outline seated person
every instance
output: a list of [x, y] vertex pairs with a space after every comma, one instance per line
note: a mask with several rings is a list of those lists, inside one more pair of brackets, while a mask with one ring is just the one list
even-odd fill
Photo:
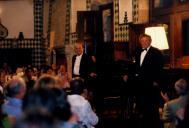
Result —
[[8, 98], [7, 97], [7, 101], [2, 105], [2, 110], [3, 114], [7, 114], [13, 124], [17, 119], [19, 119], [21, 117], [22, 113], [22, 103], [24, 96], [26, 92], [26, 85], [24, 80], [20, 77], [15, 76], [12, 80], [8, 81], [8, 83], [6, 89], [7, 94], [6, 94]]
[[77, 77], [72, 80], [71, 81], [70, 83], [71, 95], [68, 95], [68, 102], [70, 103], [72, 112], [78, 116], [78, 120], [84, 125], [88, 127], [86, 128], [91, 128], [98, 123], [98, 118], [94, 111], [93, 111], [91, 106], [87, 99], [86, 101], [87, 91], [84, 84], [84, 80], [78, 77]]
[[[21, 126], [24, 125], [26, 125], [27, 128], [30, 123], [31, 126], [29, 127], [42, 128], [52, 128], [53, 126], [51, 125], [57, 125], [55, 126], [53, 127], [59, 128], [75, 128], [73, 127], [77, 126], [77, 119], [71, 112], [69, 103], [67, 101], [65, 92], [57, 88], [36, 88], [27, 93], [28, 94], [24, 97], [23, 104], [23, 111], [25, 116], [23, 116], [21, 122]], [[26, 124], [22, 124], [22, 122], [26, 123]], [[50, 118], [53, 117], [53, 120]], [[43, 124], [42, 121], [45, 121]], [[39, 118], [40, 116], [41, 118], [40, 120]], [[38, 116], [38, 119], [37, 117], [34, 116]], [[51, 123], [50, 121], [51, 119]]]
[[187, 81], [184, 79], [178, 79], [180, 80], [176, 81], [175, 85], [175, 89], [179, 96], [178, 98], [168, 101], [164, 104], [162, 119], [168, 127], [169, 127], [173, 128], [178, 127], [176, 126], [180, 124], [178, 123], [184, 119], [184, 110], [187, 104], [188, 98], [189, 87]]
[[65, 88], [63, 89], [67, 88], [71, 87], [69, 86], [69, 82], [71, 77], [69, 77], [68, 72], [67, 73], [65, 65], [60, 65], [60, 68], [58, 70], [58, 75], [57, 76], [61, 83], [61, 88]]

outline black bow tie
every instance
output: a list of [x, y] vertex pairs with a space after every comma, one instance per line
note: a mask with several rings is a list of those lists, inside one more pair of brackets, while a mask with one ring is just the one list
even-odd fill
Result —
[[141, 51], [141, 52], [146, 51], [147, 51], [147, 48], [143, 48]]

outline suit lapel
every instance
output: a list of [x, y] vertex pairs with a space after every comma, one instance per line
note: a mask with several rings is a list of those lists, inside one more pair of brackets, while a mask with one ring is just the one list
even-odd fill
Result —
[[76, 55], [74, 55], [72, 61], [72, 71], [73, 73], [74, 66], [76, 59]]
[[152, 48], [153, 47], [150, 47], [144, 58], [143, 62], [141, 66], [141, 67], [145, 65], [145, 64], [149, 62], [151, 54], [152, 54], [152, 50], [151, 52]]

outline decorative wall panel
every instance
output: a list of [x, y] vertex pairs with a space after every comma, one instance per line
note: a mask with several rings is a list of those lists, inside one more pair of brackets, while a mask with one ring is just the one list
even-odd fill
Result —
[[[17, 40], [11, 39], [7, 39], [5, 40], [1, 40], [0, 43], [0, 48], [4, 49], [7, 48], [5, 49], [10, 48], [10, 49], [13, 48], [11, 49], [15, 48], [25, 48], [32, 49], [32, 65], [39, 67], [42, 65], [42, 62], [44, 58], [43, 59], [42, 48], [41, 41], [37, 39], [31, 39]], [[14, 42], [15, 44], [16, 42], [16, 47], [15, 46]]]
[[71, 6], [71, 0], [67, 0], [66, 13], [66, 19], [65, 32], [65, 45], [68, 44], [69, 44], [70, 40], [70, 20]]
[[114, 42], [127, 42], [129, 39], [129, 28], [128, 28], [129, 26], [125, 24], [120, 25], [119, 22], [119, 0], [114, 0]]
[[28, 48], [32, 49], [32, 65], [39, 67], [44, 64], [45, 64], [44, 48], [43, 43], [43, 10], [43, 1], [41, 0], [33, 0], [34, 4], [34, 37], [35, 37], [34, 39], [30, 39], [16, 40], [16, 47], [15, 45], [14, 47], [15, 39], [8, 39], [0, 40], [0, 48]]

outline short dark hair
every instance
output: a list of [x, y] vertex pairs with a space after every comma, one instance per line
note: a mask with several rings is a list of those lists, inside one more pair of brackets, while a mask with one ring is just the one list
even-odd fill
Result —
[[34, 111], [29, 111], [24, 113], [24, 116], [13, 125], [13, 128], [24, 128], [28, 127], [43, 128], [50, 128], [54, 127], [55, 123], [54, 125], [54, 120], [52, 115], [47, 113], [45, 113], [39, 109], [38, 109]]
[[52, 88], [52, 90], [56, 97], [56, 103], [57, 101], [56, 105], [53, 115], [58, 119], [65, 121], [68, 121], [70, 118], [72, 114], [71, 111], [70, 107], [71, 109], [69, 102], [67, 100], [66, 92], [63, 92], [65, 91], [57, 88]]
[[79, 94], [79, 95], [83, 93], [84, 89], [86, 89], [84, 81], [85, 80], [79, 77], [76, 77], [74, 78], [70, 81], [70, 85], [71, 93], [74, 94]]
[[37, 88], [39, 89], [34, 89], [28, 92], [25, 96], [23, 100], [23, 104], [22, 107], [23, 111], [27, 112], [28, 111], [36, 110], [42, 108], [44, 112], [53, 113], [54, 110], [56, 106], [56, 97], [54, 93], [50, 89], [46, 88]]

